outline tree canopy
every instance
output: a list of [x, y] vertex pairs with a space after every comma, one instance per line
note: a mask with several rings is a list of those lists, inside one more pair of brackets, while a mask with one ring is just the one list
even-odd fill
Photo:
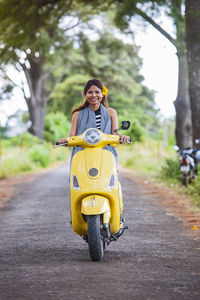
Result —
[[[176, 113], [176, 141], [181, 149], [192, 146], [192, 128], [191, 105], [188, 88], [188, 67], [186, 51], [185, 34], [185, 16], [184, 9], [185, 0], [178, 0], [174, 1], [170, 0], [151, 0], [153, 1], [145, 0], [117, 0], [118, 8], [115, 19], [117, 25], [126, 32], [131, 31], [130, 26], [132, 17], [139, 16], [147, 23], [151, 24], [156, 29], [176, 47], [179, 66], [178, 90], [176, 99], [174, 102]], [[169, 33], [164, 27], [161, 20], [157, 17], [161, 17], [163, 13], [173, 21], [174, 27], [174, 33]]]
[[71, 116], [72, 108], [82, 101], [82, 97], [81, 92], [86, 81], [91, 78], [100, 78], [109, 89], [108, 98], [110, 106], [116, 109], [119, 114], [133, 119], [137, 119], [144, 126], [146, 122], [152, 125], [155, 123], [157, 112], [154, 101], [154, 93], [142, 84], [144, 78], [140, 75], [140, 70], [142, 62], [137, 53], [137, 47], [133, 44], [127, 44], [116, 38], [109, 32], [102, 32], [99, 38], [95, 41], [91, 41], [85, 36], [81, 34], [79, 48], [75, 50], [72, 56], [72, 62], [71, 67], [66, 72], [61, 83], [57, 85], [56, 89], [49, 104], [48, 109], [55, 111], [60, 110]]
[[[89, 39], [84, 31], [80, 29], [80, 24], [84, 24], [85, 28], [91, 25], [87, 22], [92, 16], [96, 16], [106, 10], [109, 5], [113, 5], [113, 1], [84, 1], [78, 0], [64, 1], [54, 0], [44, 1], [36, 0], [29, 3], [23, 0], [9, 2], [2, 0], [0, 4], [0, 22], [2, 30], [0, 34], [0, 57], [2, 69], [6, 70], [6, 65], [10, 64], [20, 72], [24, 72], [24, 80], [20, 85], [28, 107], [32, 124], [30, 131], [41, 138], [43, 137], [44, 118], [48, 101], [48, 111], [62, 110], [69, 115], [74, 104], [80, 102], [82, 88], [87, 79], [94, 77], [100, 78], [109, 88], [109, 97], [110, 105], [117, 109], [120, 114], [136, 118], [144, 125], [147, 120], [154, 125], [157, 112], [154, 106], [154, 97], [153, 92], [143, 85], [143, 77], [139, 74], [142, 62], [137, 53], [138, 50], [134, 44], [128, 45], [113, 36], [112, 31], [97, 29], [99, 35], [96, 40]], [[105, 11], [103, 18], [108, 18]], [[28, 84], [29, 91], [25, 88]], [[96, 27], [92, 25], [92, 30]], [[79, 31], [75, 30], [79, 26]]]

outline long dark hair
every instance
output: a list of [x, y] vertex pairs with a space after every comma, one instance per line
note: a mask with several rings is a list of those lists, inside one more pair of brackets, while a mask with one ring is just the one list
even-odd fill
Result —
[[[96, 79], [90, 79], [92, 80], [88, 80], [84, 87], [83, 92], [83, 103], [81, 104], [77, 107], [72, 110], [72, 114], [85, 108], [88, 106], [89, 106], [89, 104], [86, 99], [86, 97], [85, 97], [88, 90], [91, 86], [96, 86], [102, 91], [103, 86], [104, 86], [102, 82], [100, 80]], [[107, 96], [105, 95], [103, 95], [103, 97], [101, 101], [101, 104], [108, 108]]]

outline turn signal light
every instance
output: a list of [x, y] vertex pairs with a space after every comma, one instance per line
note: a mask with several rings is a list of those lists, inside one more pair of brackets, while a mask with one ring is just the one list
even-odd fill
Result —
[[73, 175], [72, 178], [72, 184], [74, 189], [80, 190], [80, 187], [77, 176]]
[[115, 184], [115, 177], [113, 173], [110, 178], [109, 184], [109, 188], [113, 188]]

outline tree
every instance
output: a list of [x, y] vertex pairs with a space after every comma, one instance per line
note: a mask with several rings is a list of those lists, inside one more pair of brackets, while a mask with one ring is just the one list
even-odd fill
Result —
[[[170, 0], [154, 0], [156, 1], [143, 0], [137, 1], [118, 0], [113, 2], [119, 2], [119, 7], [118, 11], [116, 15], [116, 22], [120, 28], [128, 28], [131, 17], [137, 15], [141, 16], [143, 19], [149, 23], [157, 30], [163, 35], [175, 46], [177, 50], [177, 55], [179, 63], [179, 69], [178, 90], [177, 97], [174, 103], [176, 112], [176, 137], [177, 145], [181, 148], [188, 147], [192, 146], [192, 129], [191, 112], [189, 95], [188, 88], [188, 76], [187, 61], [185, 39], [185, 16], [182, 11], [182, 8], [184, 4], [184, 0], [178, 0], [174, 1]], [[168, 9], [168, 15], [173, 19], [176, 30], [176, 38], [174, 38], [158, 23], [153, 18], [160, 14], [160, 7]], [[141, 3], [143, 5], [141, 8]]]
[[[67, 36], [68, 32], [80, 23], [88, 7], [81, 5], [81, 1], [69, 0], [47, 0], [43, 1], [39, 0], [31, 1], [22, 0], [16, 1], [12, 0], [10, 1], [2, 0], [0, 3], [0, 23], [1, 27], [0, 38], [0, 62], [3, 71], [9, 63], [21, 74], [23, 72], [25, 76], [20, 85], [22, 91], [27, 104], [30, 115], [31, 124], [30, 132], [42, 139], [43, 135], [44, 118], [47, 104], [54, 90], [56, 85], [62, 77], [62, 72], [53, 76], [52, 70], [56, 64], [65, 65], [67, 69], [68, 57], [73, 43], [71, 37]], [[63, 16], [69, 16], [64, 21]], [[28, 94], [25, 86], [28, 85]]]
[[106, 26], [106, 30], [99, 33], [99, 37], [96, 41], [92, 41], [84, 35], [80, 33], [79, 44], [79, 48], [74, 50], [71, 60], [71, 68], [67, 69], [62, 81], [57, 86], [47, 109], [55, 112], [59, 110], [70, 116], [72, 108], [82, 101], [82, 94], [83, 86], [88, 79], [93, 78], [99, 78], [105, 83], [109, 90], [108, 99], [111, 106], [117, 110], [118, 115], [131, 120], [138, 120], [143, 127], [147, 122], [150, 128], [156, 124], [157, 120], [157, 112], [154, 101], [154, 93], [143, 85], [143, 77], [139, 74], [142, 62], [137, 53], [137, 47], [133, 44], [129, 45], [114, 37], [112, 33], [108, 31], [108, 26]]
[[200, 136], [200, 79], [199, 81], [200, 75], [200, 2], [196, 0], [186, 0], [186, 31], [187, 53], [188, 57], [189, 77], [189, 88], [191, 104], [192, 113], [193, 131], [193, 140], [195, 144], [195, 139], [198, 139]]

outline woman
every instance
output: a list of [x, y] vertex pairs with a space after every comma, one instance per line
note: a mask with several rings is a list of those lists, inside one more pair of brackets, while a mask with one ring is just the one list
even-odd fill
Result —
[[[128, 142], [130, 141], [130, 137], [124, 135], [120, 135], [118, 128], [118, 120], [116, 111], [112, 108], [108, 108], [107, 97], [107, 89], [100, 80], [94, 79], [90, 79], [86, 84], [83, 91], [83, 98], [84, 102], [72, 111], [72, 119], [71, 128], [69, 133], [69, 137], [79, 135], [83, 133], [86, 129], [91, 128], [98, 128], [103, 132], [107, 134], [116, 134], [120, 136], [121, 143]], [[108, 146], [104, 148], [113, 153], [117, 161], [117, 153], [114, 147]], [[72, 157], [78, 151], [83, 150], [79, 147], [73, 148]], [[66, 142], [68, 138], [61, 138], [59, 141], [60, 144]]]

